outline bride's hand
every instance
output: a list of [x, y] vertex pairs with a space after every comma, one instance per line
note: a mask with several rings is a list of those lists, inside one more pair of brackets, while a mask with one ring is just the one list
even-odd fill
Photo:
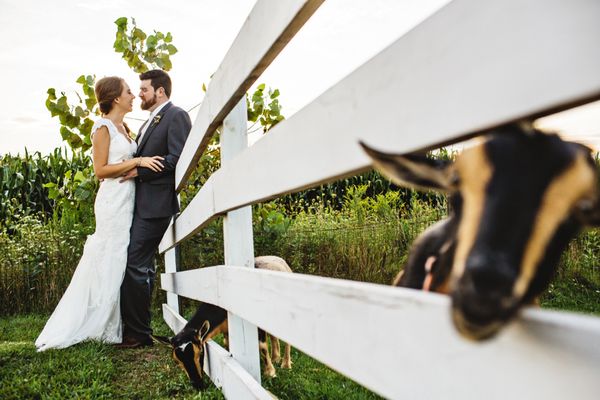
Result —
[[154, 156], [150, 157], [140, 157], [139, 160], [138, 167], [143, 167], [148, 168], [155, 172], [160, 172], [164, 167], [164, 165], [158, 160], [164, 160], [164, 158], [160, 156]]

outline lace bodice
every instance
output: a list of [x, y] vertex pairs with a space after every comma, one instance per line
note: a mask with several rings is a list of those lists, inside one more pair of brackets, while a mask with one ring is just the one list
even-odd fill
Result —
[[137, 149], [137, 145], [135, 141], [131, 140], [131, 142], [121, 133], [117, 129], [113, 122], [107, 118], [99, 118], [94, 124], [92, 128], [92, 136], [101, 126], [106, 126], [108, 129], [110, 137], [110, 143], [108, 160], [108, 164], [113, 164], [121, 162], [124, 160], [131, 159]]

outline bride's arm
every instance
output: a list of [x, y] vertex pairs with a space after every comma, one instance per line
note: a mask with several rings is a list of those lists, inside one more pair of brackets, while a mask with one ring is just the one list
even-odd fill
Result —
[[149, 157], [138, 157], [115, 164], [108, 164], [108, 160], [110, 141], [110, 135], [106, 126], [102, 126], [92, 135], [92, 146], [94, 173], [98, 179], [114, 178], [121, 176], [134, 168], [142, 166], [157, 172], [162, 170], [163, 166], [160, 162], [163, 158], [159, 156]]

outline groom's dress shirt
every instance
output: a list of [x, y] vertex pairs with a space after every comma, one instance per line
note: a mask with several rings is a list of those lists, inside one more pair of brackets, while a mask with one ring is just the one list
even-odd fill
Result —
[[148, 119], [144, 124], [140, 133], [140, 137], [139, 138], [138, 143], [141, 143], [141, 141], [144, 135], [153, 121], [153, 119], [167, 104], [171, 102], [169, 99], [168, 101], [162, 104], [153, 111], [151, 113]]

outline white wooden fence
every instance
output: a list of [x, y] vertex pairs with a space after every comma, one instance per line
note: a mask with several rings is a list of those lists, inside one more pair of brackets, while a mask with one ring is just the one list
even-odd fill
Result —
[[[359, 138], [378, 148], [399, 152], [429, 149], [461, 140], [492, 127], [523, 118], [533, 118], [600, 98], [600, 0], [455, 0], [386, 48], [252, 146], [247, 148], [244, 93], [320, 5], [322, 0], [258, 0], [211, 82], [175, 172], [178, 191], [182, 188], [217, 127], [223, 124], [221, 169], [212, 175], [193, 200], [168, 229], [159, 247], [166, 257], [166, 273], [161, 275], [161, 287], [170, 292], [163, 316], [175, 333], [186, 323], [177, 310], [177, 295], [215, 304], [229, 310], [230, 354], [211, 341], [208, 345], [206, 371], [228, 399], [272, 398], [261, 386], [256, 329], [257, 325], [386, 398], [462, 398], [600, 399], [600, 319], [566, 313], [528, 309], [498, 337], [486, 343], [470, 343], [458, 336], [450, 321], [448, 297], [373, 284], [294, 274], [290, 275], [252, 269], [253, 247], [250, 205], [367, 170], [370, 162], [358, 146]], [[225, 265], [176, 273], [175, 246], [218, 217], [224, 217]]]

